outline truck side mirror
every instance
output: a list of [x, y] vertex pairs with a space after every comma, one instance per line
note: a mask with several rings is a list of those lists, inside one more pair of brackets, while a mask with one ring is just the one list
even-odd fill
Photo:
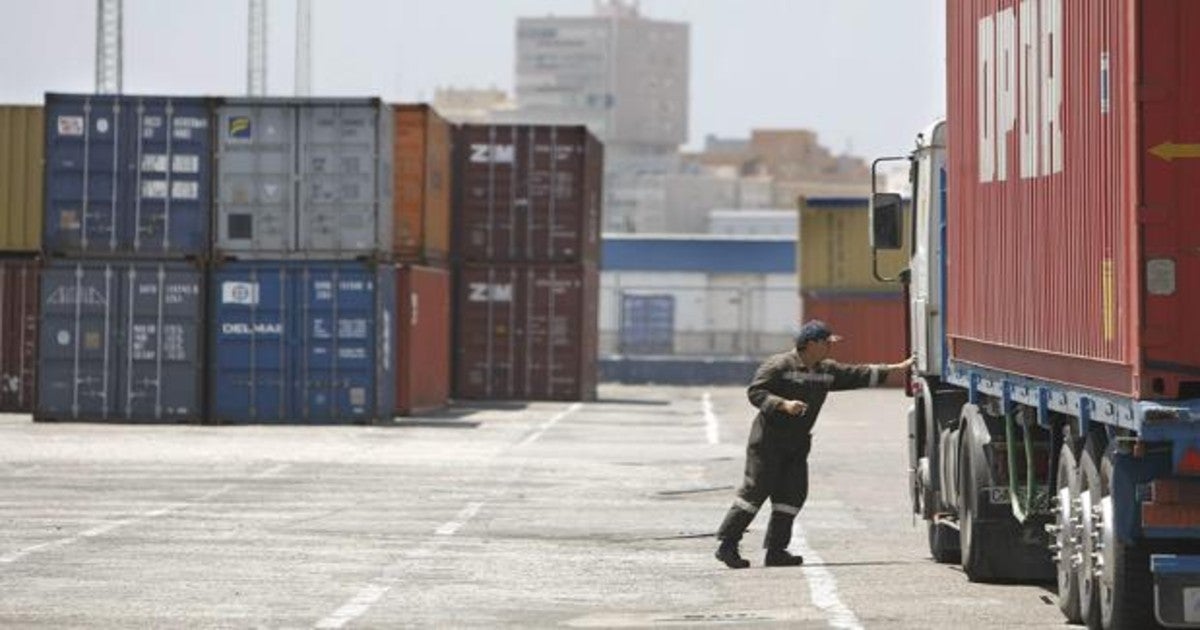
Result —
[[894, 193], [875, 193], [872, 197], [870, 206], [871, 232], [871, 248], [878, 250], [902, 250], [902, 209], [903, 205], [901, 195]]

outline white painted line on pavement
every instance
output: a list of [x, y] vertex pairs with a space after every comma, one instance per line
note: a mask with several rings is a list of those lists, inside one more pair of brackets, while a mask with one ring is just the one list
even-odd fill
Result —
[[[35, 545], [10, 553], [0, 557], [0, 564], [11, 564], [35, 552], [67, 546], [85, 539], [97, 537], [125, 526], [155, 518], [196, 505], [226, 493], [238, 487], [234, 484], [227, 484], [192, 500], [176, 503], [129, 518], [102, 524], [72, 536]], [[250, 479], [259, 479], [276, 475], [290, 464], [280, 464], [264, 472], [253, 475]]]
[[[314, 624], [314, 628], [323, 629], [332, 629], [341, 628], [364, 614], [401, 580], [400, 571], [404, 564], [403, 559], [384, 569], [383, 575], [365, 586], [352, 598], [333, 613]], [[453, 520], [443, 524], [434, 531], [435, 535], [442, 538], [426, 541], [423, 545], [404, 556], [405, 560], [429, 557], [452, 536], [476, 515], [485, 504], [484, 502], [472, 502], [462, 509]]]
[[576, 402], [569, 406], [568, 408], [552, 417], [541, 425], [531, 434], [519, 442], [517, 446], [525, 446], [537, 440], [551, 428], [568, 415], [578, 410], [582, 407], [582, 403]]
[[806, 563], [801, 567], [808, 583], [813, 604], [825, 613], [831, 627], [843, 630], [863, 630], [863, 626], [852, 611], [840, 600], [836, 580], [830, 571], [823, 566], [824, 561], [808, 544], [802, 528], [797, 522], [794, 527], [795, 541], [794, 545]]
[[706, 423], [706, 434], [708, 445], [719, 444], [719, 420], [715, 413], [712, 405], [710, 392], [705, 391], [702, 397], [702, 407]]
[[476, 514], [484, 504], [483, 502], [474, 502], [469, 504], [459, 512], [455, 519], [440, 526], [435, 532], [436, 535], [443, 536], [452, 536]]
[[[406, 560], [428, 557], [472, 519], [486, 504], [485, 502], [473, 502], [468, 504], [451, 520], [439, 526], [434, 532], [435, 539], [427, 541], [415, 550], [403, 555], [400, 560], [384, 569], [381, 576], [364, 586], [357, 594], [331, 614], [315, 623], [313, 628], [324, 629], [333, 629], [340, 628], [363, 615], [402, 579], [400, 575]], [[556, 424], [570, 414], [582, 408], [582, 404], [576, 402], [538, 426], [536, 430], [516, 444], [513, 448], [527, 445], [537, 440]], [[519, 470], [506, 481], [505, 486], [513, 482], [519, 474]]]

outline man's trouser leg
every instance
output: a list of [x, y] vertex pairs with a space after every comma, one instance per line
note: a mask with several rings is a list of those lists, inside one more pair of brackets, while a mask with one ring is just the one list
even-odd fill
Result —
[[744, 480], [732, 505], [727, 512], [719, 528], [717, 536], [721, 541], [716, 556], [730, 567], [743, 567], [748, 565], [739, 555], [737, 546], [743, 534], [753, 520], [759, 508], [769, 495], [769, 484], [764, 482], [775, 477], [776, 466], [772, 466], [770, 461], [764, 461], [757, 449], [748, 447]]
[[808, 492], [807, 456], [809, 448], [806, 443], [803, 448], [789, 457], [781, 468], [781, 478], [777, 486], [779, 489], [771, 495], [772, 512], [764, 540], [764, 547], [767, 551], [766, 564], [770, 566], [788, 566], [800, 564], [803, 560], [798, 556], [794, 556], [786, 551], [791, 541], [794, 520], [804, 505]]

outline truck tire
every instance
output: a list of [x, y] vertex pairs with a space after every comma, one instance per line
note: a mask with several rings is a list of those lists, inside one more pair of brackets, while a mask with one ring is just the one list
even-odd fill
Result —
[[960, 562], [961, 558], [959, 543], [959, 532], [948, 525], [940, 524], [934, 521], [927, 521], [930, 553], [933, 559], [938, 563], [949, 564]]
[[1081, 619], [1089, 628], [1096, 629], [1101, 628], [1098, 585], [1094, 575], [1095, 565], [1092, 553], [1096, 542], [1089, 532], [1094, 531], [1093, 507], [1103, 495], [1103, 485], [1101, 480], [1099, 464], [1103, 458], [1103, 450], [1102, 439], [1090, 433], [1085, 440], [1078, 466], [1080, 484], [1079, 488], [1081, 497], [1079, 518], [1081, 526], [1079, 538], [1081, 561], [1075, 568], [1080, 598], [1080, 611]]
[[1076, 507], [1080, 490], [1079, 471], [1075, 452], [1067, 438], [1060, 450], [1057, 471], [1057, 493], [1058, 501], [1056, 541], [1059, 559], [1056, 565], [1056, 577], [1058, 596], [1058, 606], [1069, 623], [1075, 624], [1083, 622], [1080, 607], [1080, 590], [1077, 572], [1072, 564], [1072, 559], [1078, 551], [1074, 542], [1074, 530], [1077, 525]]
[[[1114, 533], [1103, 536], [1106, 547], [1102, 554], [1106, 567], [1111, 567], [1112, 571], [1105, 571], [1099, 583], [1098, 591], [1101, 627], [1105, 630], [1128, 630], [1159, 627], [1155, 620], [1154, 607], [1153, 578], [1149, 568], [1149, 552], [1145, 544], [1123, 543]], [[1106, 532], [1115, 527], [1115, 508], [1109, 497], [1109, 482], [1112, 478], [1114, 445], [1110, 445], [1104, 454], [1100, 467], [1100, 477], [1107, 506], [1102, 503], [1101, 513], [1103, 524], [1100, 531]]]
[[961, 567], [971, 583], [995, 579], [988, 551], [989, 547], [984, 526], [976, 517], [978, 509], [976, 502], [978, 498], [981, 481], [976, 479], [973, 463], [974, 437], [965, 425], [959, 458], [959, 468], [961, 481], [959, 489], [958, 507], [960, 530]]

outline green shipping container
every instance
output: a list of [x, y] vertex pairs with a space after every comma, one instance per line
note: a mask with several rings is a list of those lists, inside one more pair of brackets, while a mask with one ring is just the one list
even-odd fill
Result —
[[43, 208], [43, 165], [44, 161], [43, 138], [44, 115], [41, 106], [0, 105], [0, 252], [37, 252], [40, 248]]

